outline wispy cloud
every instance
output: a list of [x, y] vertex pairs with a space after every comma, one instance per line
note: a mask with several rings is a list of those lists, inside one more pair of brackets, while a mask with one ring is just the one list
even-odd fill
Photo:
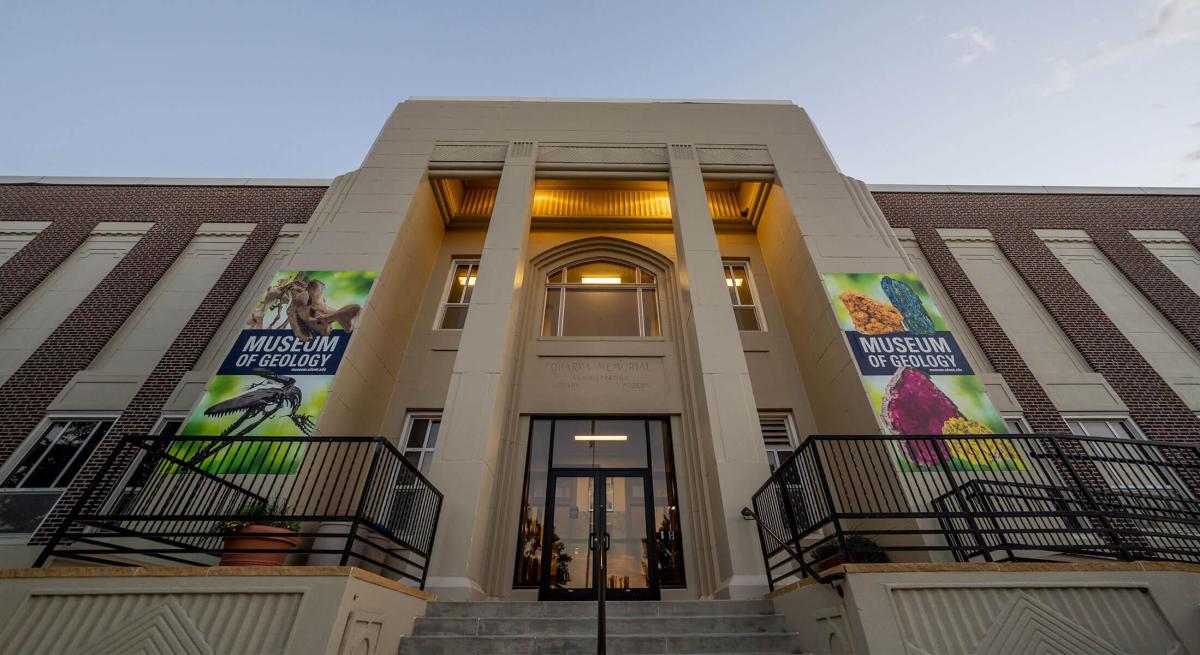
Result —
[[996, 45], [995, 38], [986, 34], [977, 27], [966, 27], [949, 34], [944, 37], [947, 42], [960, 42], [967, 48], [956, 60], [957, 65], [964, 66], [970, 64], [986, 53], [993, 51]]
[[1155, 0], [1156, 7], [1151, 25], [1130, 38], [1115, 42], [1100, 42], [1087, 57], [1075, 62], [1064, 59], [1052, 59], [1051, 79], [1042, 90], [1042, 95], [1047, 96], [1058, 94], [1069, 90], [1078, 77], [1093, 70], [1118, 64], [1136, 55], [1167, 48], [1180, 43], [1200, 40], [1200, 0]]

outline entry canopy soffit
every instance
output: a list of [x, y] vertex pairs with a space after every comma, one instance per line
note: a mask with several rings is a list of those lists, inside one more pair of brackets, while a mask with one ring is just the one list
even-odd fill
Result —
[[[539, 179], [535, 187], [532, 209], [533, 227], [543, 229], [622, 229], [671, 231], [672, 213], [668, 183], [659, 180]], [[765, 181], [718, 180], [705, 182], [709, 210], [718, 229], [725, 231], [754, 231], [772, 184]], [[476, 179], [439, 178], [432, 182], [445, 225], [453, 227], [480, 227], [488, 221], [495, 202], [498, 181], [494, 178]]]

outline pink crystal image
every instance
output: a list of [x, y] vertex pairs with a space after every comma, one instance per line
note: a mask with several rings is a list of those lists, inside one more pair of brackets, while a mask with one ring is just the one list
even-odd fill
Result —
[[913, 439], [902, 442], [901, 446], [904, 455], [912, 465], [923, 467], [930, 466], [948, 460], [950, 455], [949, 450], [945, 442], [941, 440], [927, 440]]
[[[963, 416], [951, 399], [936, 386], [928, 375], [915, 369], [901, 367], [892, 377], [885, 388], [880, 415], [891, 434], [928, 435], [941, 434], [943, 426], [948, 419]], [[932, 448], [926, 446], [929, 455], [933, 455]]]

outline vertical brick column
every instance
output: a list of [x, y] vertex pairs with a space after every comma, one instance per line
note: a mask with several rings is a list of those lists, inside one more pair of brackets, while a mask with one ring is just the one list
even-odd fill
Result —
[[122, 436], [130, 434], [148, 434], [161, 415], [162, 409], [184, 374], [193, 369], [208, 345], [250, 282], [275, 243], [281, 228], [281, 222], [270, 222], [257, 225], [240, 248], [143, 384], [38, 530], [30, 543], [45, 543], [87, 488]]
[[923, 226], [912, 228], [918, 245], [979, 345], [996, 371], [1001, 374], [1020, 403], [1025, 417], [1034, 431], [1049, 433], [1068, 433], [1069, 429], [1063, 418], [978, 293], [952, 253], [934, 228]]
[[43, 418], [50, 403], [75, 374], [87, 367], [188, 245], [198, 226], [198, 221], [157, 222], [117, 265], [33, 353], [0, 389], [0, 415], [5, 419], [0, 425], [0, 461], [7, 459]]
[[72, 254], [87, 238], [96, 224], [97, 220], [64, 218], [53, 222], [43, 230], [0, 267], [0, 320], [5, 317], [48, 276]]
[[1053, 253], [1032, 230], [995, 231], [998, 245], [1047, 310], [1092, 368], [1101, 373], [1128, 407], [1135, 422], [1151, 438], [1200, 444], [1200, 421], [1089, 296]]
[[1091, 229], [1087, 232], [1101, 251], [1154, 306], [1196, 349], [1200, 350], [1200, 297], [1126, 229]]

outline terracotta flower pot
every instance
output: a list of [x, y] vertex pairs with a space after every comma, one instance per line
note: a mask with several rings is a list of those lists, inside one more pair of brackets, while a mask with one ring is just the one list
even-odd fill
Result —
[[[260, 525], [249, 525], [224, 538], [224, 546], [226, 550], [220, 561], [220, 566], [282, 566], [289, 552], [299, 544], [299, 535], [285, 528]], [[227, 552], [235, 549], [269, 549], [277, 549], [278, 552]]]

